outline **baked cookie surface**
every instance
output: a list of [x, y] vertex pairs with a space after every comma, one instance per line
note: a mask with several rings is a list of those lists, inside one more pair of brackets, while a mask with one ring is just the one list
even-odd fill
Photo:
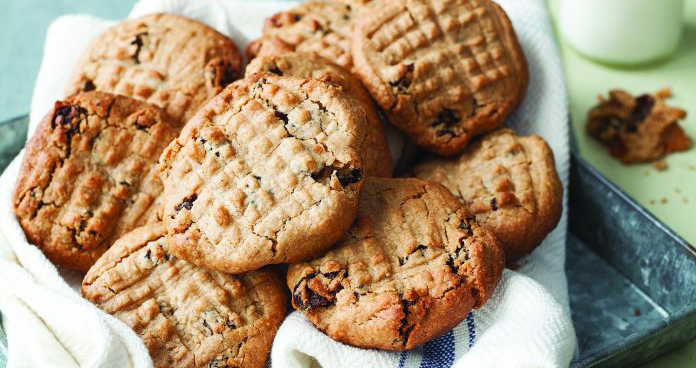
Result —
[[497, 4], [489, 0], [387, 0], [373, 1], [356, 15], [351, 41], [354, 70], [394, 125], [408, 135], [421, 146], [437, 154], [452, 155], [462, 150], [471, 138], [495, 129], [521, 102], [525, 94], [529, 78], [526, 61], [509, 19]]
[[431, 180], [442, 184], [450, 190], [458, 200], [465, 204], [481, 225], [491, 231], [499, 240], [506, 255], [506, 260], [509, 265], [533, 251], [556, 226], [562, 213], [562, 185], [555, 169], [553, 154], [546, 142], [539, 136], [517, 136], [512, 130], [502, 129], [484, 136], [465, 149], [459, 156], [447, 159], [432, 157], [424, 159], [412, 169], [413, 174], [420, 179]]
[[586, 128], [588, 133], [593, 137], [609, 148], [610, 154], [624, 163], [635, 163], [656, 160], [670, 153], [687, 150], [691, 147], [691, 139], [679, 125], [678, 121], [686, 118], [686, 110], [666, 105], [664, 100], [672, 94], [668, 91], [662, 91], [655, 94], [645, 94], [635, 97], [622, 90], [611, 90], [607, 99], [600, 97], [600, 103], [590, 110]]
[[228, 84], [242, 76], [242, 58], [236, 46], [229, 38], [200, 22], [174, 14], [160, 13], [124, 21], [106, 30], [91, 43], [74, 68], [66, 89], [67, 96], [83, 91], [100, 90], [140, 99], [164, 108], [174, 118], [188, 120], [202, 104], [218, 93]]
[[77, 95], [56, 103], [54, 108], [39, 125], [35, 134], [27, 144], [13, 199], [15, 213], [29, 241], [39, 247], [52, 262], [85, 272], [111, 244], [117, 238], [138, 226], [157, 219], [158, 202], [163, 186], [157, 174], [157, 160], [167, 144], [178, 135], [181, 126], [160, 108], [131, 98], [94, 91]]
[[267, 264], [297, 261], [313, 256], [331, 246], [352, 223], [364, 177], [360, 149], [364, 145], [366, 123], [364, 114], [340, 89], [319, 81], [269, 75], [254, 74], [231, 85], [207, 104], [185, 127], [179, 137], [170, 144], [160, 159], [161, 176], [165, 185], [163, 197], [164, 221], [171, 237], [172, 254], [201, 266], [233, 273], [255, 269]]
[[305, 52], [314, 53], [348, 69], [352, 69], [352, 61], [350, 51], [350, 41], [352, 12], [350, 5], [338, 2], [310, 1], [301, 4], [287, 11], [276, 14], [266, 20], [261, 38], [249, 44], [246, 53], [250, 59], [260, 56], [282, 54], [288, 52]]
[[335, 340], [360, 347], [393, 350], [411, 349], [436, 337], [459, 324], [473, 308], [480, 308], [492, 293], [498, 282], [504, 267], [504, 256], [494, 236], [476, 222], [472, 215], [440, 184], [414, 179], [368, 178], [363, 189], [356, 222], [338, 243], [322, 257], [305, 263], [292, 264], [288, 271], [288, 285], [292, 292], [292, 305], [304, 313], [317, 327]]
[[283, 76], [317, 79], [335, 86], [342, 88], [344, 92], [355, 100], [365, 112], [367, 123], [367, 129], [365, 143], [362, 149], [364, 153], [363, 167], [366, 176], [392, 177], [392, 163], [391, 156], [374, 103], [371, 98], [358, 79], [343, 68], [315, 54], [309, 53], [285, 53], [278, 55], [260, 56], [252, 60], [247, 67], [245, 72], [247, 76], [256, 73], [268, 73]]
[[108, 313], [113, 315], [131, 327], [142, 340], [149, 351], [155, 367], [264, 367], [274, 336], [286, 314], [287, 300], [280, 277], [273, 270], [263, 269], [239, 275], [232, 275], [203, 269], [173, 256], [169, 250], [164, 226], [159, 222], [136, 229], [116, 241], [88, 272], [82, 284], [82, 295]]

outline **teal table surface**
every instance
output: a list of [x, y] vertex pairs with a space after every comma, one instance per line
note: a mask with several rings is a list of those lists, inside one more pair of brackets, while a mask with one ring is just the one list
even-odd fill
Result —
[[97, 0], [0, 0], [0, 71], [0, 122], [28, 113], [35, 81], [41, 62], [46, 31], [52, 20], [61, 15], [71, 13], [89, 14], [110, 19], [120, 19], [126, 17], [136, 0], [119, 0], [115, 1]]

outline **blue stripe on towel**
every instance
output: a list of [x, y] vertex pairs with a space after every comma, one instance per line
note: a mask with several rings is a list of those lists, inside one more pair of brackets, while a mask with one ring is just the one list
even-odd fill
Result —
[[398, 368], [404, 368], [407, 356], [407, 351], [402, 351], [400, 355], [399, 364], [398, 363]]
[[476, 339], [475, 324], [473, 314], [474, 313], [469, 313], [466, 318], [467, 327], [469, 334], [469, 348], [470, 348], [474, 345], [475, 337]]
[[455, 345], [454, 334], [452, 330], [450, 330], [444, 335], [423, 345], [423, 358], [420, 367], [423, 368], [441, 368], [450, 367], [454, 363], [455, 351]]

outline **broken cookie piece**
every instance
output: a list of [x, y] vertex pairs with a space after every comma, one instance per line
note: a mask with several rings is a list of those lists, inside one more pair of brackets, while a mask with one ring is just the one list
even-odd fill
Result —
[[650, 161], [658, 159], [668, 154], [689, 149], [691, 145], [691, 139], [678, 124], [678, 120], [685, 119], [686, 111], [675, 107], [667, 106], [663, 101], [672, 94], [667, 90], [659, 91], [653, 95], [645, 94], [635, 97], [623, 90], [611, 90], [607, 100], [600, 96], [600, 103], [589, 111], [587, 125], [587, 132], [608, 147], [611, 155], [625, 163], [633, 163]]

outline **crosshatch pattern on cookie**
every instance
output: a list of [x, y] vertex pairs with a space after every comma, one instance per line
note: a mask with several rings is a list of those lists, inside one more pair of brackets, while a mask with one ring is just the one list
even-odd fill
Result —
[[239, 275], [233, 275], [207, 270], [176, 258], [169, 251], [165, 228], [161, 223], [140, 228], [118, 240], [110, 251], [90, 270], [83, 283], [83, 295], [104, 310], [129, 325], [140, 337], [151, 354], [155, 367], [187, 367], [196, 366], [225, 367], [263, 367], [275, 333], [285, 315], [287, 306], [280, 279], [269, 270], [261, 270]]
[[389, 148], [382, 129], [382, 124], [377, 112], [376, 107], [369, 94], [362, 85], [358, 78], [351, 74], [345, 69], [315, 54], [309, 53], [297, 53], [293, 52], [279, 55], [260, 56], [251, 61], [245, 71], [247, 76], [256, 73], [268, 73], [283, 76], [317, 79], [340, 88], [364, 110], [367, 124], [366, 138], [362, 150], [364, 154], [364, 160], [363, 164], [365, 176], [391, 177], [393, 165]]
[[362, 347], [396, 350], [410, 349], [431, 339], [460, 323], [472, 308], [479, 308], [487, 299], [495, 287], [503, 269], [503, 255], [495, 238], [475, 221], [472, 215], [440, 184], [414, 179], [385, 179], [369, 178], [364, 187], [356, 222], [336, 246], [323, 256], [310, 262], [291, 265], [288, 274], [288, 285], [293, 294], [292, 301], [295, 308], [302, 311], [320, 329], [336, 340]]
[[66, 91], [68, 96], [81, 91], [100, 90], [144, 100], [163, 108], [176, 119], [188, 120], [200, 106], [230, 83], [242, 76], [242, 61], [240, 53], [230, 39], [202, 23], [173, 14], [153, 14], [138, 19], [128, 20], [108, 29], [94, 40], [75, 67]]
[[179, 132], [180, 126], [157, 107], [125, 97], [90, 91], [56, 103], [55, 107], [40, 124], [36, 134], [28, 143], [14, 197], [15, 213], [30, 242], [36, 245], [55, 263], [80, 270], [86, 271], [116, 238], [138, 226], [157, 219], [157, 202], [163, 186], [157, 175], [157, 159], [166, 146]]
[[229, 272], [241, 272], [267, 264], [298, 260], [314, 255], [332, 244], [350, 225], [354, 217], [359, 193], [363, 180], [362, 160], [359, 151], [365, 137], [365, 117], [362, 111], [354, 107], [340, 90], [320, 81], [257, 74], [235, 83], [214, 99], [185, 127], [180, 137], [167, 148], [160, 161], [165, 185], [164, 204], [164, 218], [172, 239], [172, 249], [175, 254], [200, 265]]
[[251, 58], [259, 56], [280, 54], [293, 51], [315, 53], [343, 67], [350, 69], [353, 66], [350, 51], [351, 17], [352, 19], [351, 6], [337, 2], [309, 1], [285, 12], [279, 13], [268, 19], [265, 24], [262, 37], [251, 44], [247, 50], [247, 54]]
[[560, 218], [562, 203], [562, 187], [555, 169], [552, 151], [540, 136], [517, 137], [511, 130], [503, 129], [487, 135], [467, 148], [458, 158], [446, 159], [431, 157], [424, 160], [413, 168], [414, 175], [419, 178], [438, 182], [446, 186], [461, 202], [465, 203], [481, 224], [495, 234], [500, 240], [506, 253], [506, 260], [510, 263], [531, 252], [557, 224]]
[[486, 0], [402, 0], [380, 3], [379, 12], [375, 11], [374, 4], [362, 13], [363, 17], [355, 26], [353, 51], [356, 67], [364, 82], [395, 124], [413, 136], [419, 144], [439, 153], [451, 154], [462, 148], [470, 137], [497, 126], [519, 101], [527, 84], [526, 65], [508, 20], [498, 5]]

